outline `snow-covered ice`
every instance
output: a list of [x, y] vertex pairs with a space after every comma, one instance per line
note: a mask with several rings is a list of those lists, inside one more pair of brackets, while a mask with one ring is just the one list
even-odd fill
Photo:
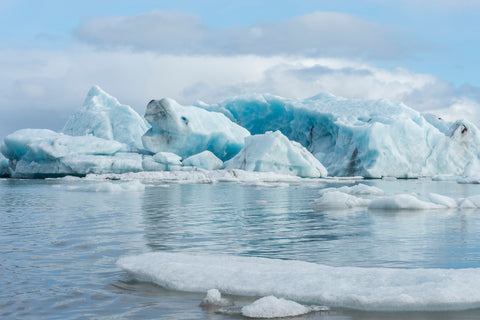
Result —
[[241, 169], [249, 171], [272, 172], [301, 176], [302, 177], [327, 177], [327, 171], [323, 165], [305, 148], [298, 143], [290, 140], [279, 131], [245, 137], [245, 146], [235, 157], [225, 163], [226, 169]]
[[229, 159], [238, 153], [243, 146], [244, 142], [244, 138], [251, 134], [247, 130], [231, 121], [221, 113], [215, 112], [210, 112], [200, 108], [192, 106], [188, 107], [182, 106], [172, 99], [162, 99], [160, 100], [153, 100], [147, 105], [147, 109], [145, 115], [145, 119], [150, 123], [151, 127], [142, 138], [144, 146], [146, 149], [154, 153], [161, 152], [171, 152], [179, 155], [184, 158], [197, 154], [203, 151], [208, 150], [212, 152], [223, 161]]
[[275, 297], [276, 296], [268, 296], [259, 299], [241, 309], [243, 315], [252, 318], [271, 318], [290, 317], [297, 316], [309, 313], [313, 311], [326, 311], [328, 308], [317, 306], [306, 306], [293, 301]]
[[328, 188], [320, 189], [319, 192], [321, 195], [332, 191], [337, 191], [352, 195], [374, 196], [378, 196], [383, 195], [386, 193], [381, 189], [377, 187], [371, 186], [369, 186], [361, 183], [353, 186], [345, 186], [337, 188]]
[[431, 116], [427, 117], [401, 103], [385, 100], [368, 100], [346, 99], [324, 93], [308, 99], [289, 99], [267, 94], [258, 94], [234, 97], [215, 105], [200, 105], [206, 109], [223, 112], [233, 121], [240, 123], [253, 134], [261, 134], [267, 131], [279, 130], [289, 138], [302, 144], [326, 167], [330, 175], [346, 176], [355, 175], [376, 178], [387, 176], [406, 178], [443, 174], [469, 175], [479, 169], [480, 139], [478, 129], [466, 120], [449, 123], [438, 119], [434, 122]]
[[205, 292], [211, 288], [216, 288], [224, 293], [243, 296], [274, 296], [296, 302], [364, 310], [407, 311], [420, 310], [456, 310], [480, 308], [480, 268], [462, 269], [405, 269], [383, 268], [333, 267], [308, 262], [222, 255], [207, 255], [164, 252], [153, 252], [119, 259], [117, 265], [138, 280], [152, 282], [168, 289], [192, 292]]
[[68, 135], [75, 136], [91, 135], [108, 140], [115, 140], [126, 144], [134, 148], [143, 149], [143, 144], [141, 138], [149, 128], [147, 122], [129, 106], [120, 104], [118, 100], [104, 91], [99, 86], [93, 86], [88, 93], [82, 108], [73, 114], [68, 120], [64, 127], [63, 132]]

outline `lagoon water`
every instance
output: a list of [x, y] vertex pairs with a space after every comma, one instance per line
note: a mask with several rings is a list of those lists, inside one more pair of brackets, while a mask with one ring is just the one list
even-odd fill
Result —
[[[307, 181], [298, 183], [259, 185], [228, 183], [202, 184], [182, 184], [145, 181], [145, 190], [117, 192], [91, 192], [91, 184], [113, 183], [121, 185], [122, 181], [104, 182], [71, 179], [31, 180], [0, 179], [0, 241], [1, 245], [0, 268], [0, 319], [243, 319], [239, 313], [227, 314], [199, 305], [206, 293], [190, 293], [167, 290], [155, 285], [134, 280], [115, 264], [120, 257], [155, 251], [166, 251], [188, 253], [223, 254], [308, 261], [336, 267], [348, 266], [396, 268], [480, 268], [480, 209], [411, 211], [390, 211], [359, 208], [344, 211], [320, 210], [313, 205], [320, 189], [352, 184], [344, 184]], [[327, 312], [316, 312], [293, 319], [480, 319], [480, 310], [424, 312], [371, 312], [333, 308]], [[416, 192], [421, 195], [432, 192], [457, 198], [480, 194], [480, 186], [422, 180], [366, 180], [361, 183], [376, 186], [391, 194]], [[230, 297], [239, 306], [252, 302], [258, 297]]]

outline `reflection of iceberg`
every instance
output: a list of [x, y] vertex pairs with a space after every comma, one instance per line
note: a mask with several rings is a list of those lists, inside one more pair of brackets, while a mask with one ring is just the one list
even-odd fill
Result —
[[480, 269], [400, 269], [344, 267], [332, 267], [308, 262], [245, 257], [210, 255], [195, 255], [161, 252], [154, 252], [141, 255], [121, 258], [116, 264], [139, 280], [152, 282], [169, 289], [196, 292], [204, 292], [211, 288], [216, 288], [221, 291], [230, 294], [249, 296], [264, 296], [273, 295], [300, 302], [323, 304], [332, 307], [341, 307], [365, 310], [382, 310], [395, 311], [418, 310], [460, 310], [480, 307], [480, 291], [473, 289], [480, 285]]

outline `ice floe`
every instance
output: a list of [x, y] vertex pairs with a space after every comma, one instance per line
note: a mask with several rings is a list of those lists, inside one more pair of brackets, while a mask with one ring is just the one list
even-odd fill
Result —
[[211, 288], [215, 288], [224, 293], [242, 296], [274, 296], [296, 302], [364, 310], [402, 311], [425, 310], [456, 310], [480, 308], [480, 291], [476, 289], [480, 284], [480, 268], [462, 269], [406, 269], [384, 268], [334, 267], [309, 262], [222, 255], [207, 255], [164, 252], [154, 252], [120, 258], [116, 264], [138, 280], [151, 282], [168, 289], [192, 292], [205, 292]]

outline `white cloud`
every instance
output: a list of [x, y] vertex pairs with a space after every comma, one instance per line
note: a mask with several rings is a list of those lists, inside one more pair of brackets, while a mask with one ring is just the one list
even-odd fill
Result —
[[323, 92], [351, 98], [379, 99], [384, 98], [399, 100], [421, 111], [434, 111], [445, 117], [449, 115], [462, 115], [480, 125], [479, 103], [480, 89], [473, 87], [458, 88], [429, 74], [418, 74], [402, 69], [384, 69], [346, 59], [307, 58], [276, 56], [238, 55], [234, 56], [190, 55], [179, 56], [147, 52], [115, 51], [100, 51], [84, 46], [76, 46], [64, 51], [50, 51], [6, 50], [0, 51], [0, 113], [0, 137], [21, 128], [30, 127], [61, 129], [68, 116], [81, 106], [88, 89], [96, 83], [125, 104], [129, 104], [143, 115], [147, 101], [164, 97], [171, 97], [186, 105], [198, 100], [214, 103], [230, 96], [247, 93], [273, 93], [281, 96], [304, 98]]
[[81, 41], [100, 48], [128, 48], [136, 50], [147, 50], [167, 54], [205, 54], [228, 55], [249, 54], [264, 55], [345, 56], [390, 58], [406, 55], [409, 50], [416, 46], [413, 41], [397, 34], [391, 27], [366, 20], [349, 14], [332, 12], [316, 12], [300, 16], [284, 21], [260, 24], [246, 27], [232, 27], [220, 29], [207, 28], [196, 16], [177, 12], [154, 11], [133, 16], [102, 17], [83, 22], [74, 33]]

